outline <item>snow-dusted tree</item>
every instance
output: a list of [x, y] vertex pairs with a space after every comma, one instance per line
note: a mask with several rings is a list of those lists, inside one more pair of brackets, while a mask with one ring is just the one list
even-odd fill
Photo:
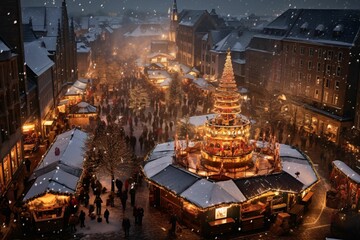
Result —
[[93, 171], [99, 170], [103, 170], [111, 176], [111, 191], [115, 191], [114, 183], [115, 179], [115, 175], [119, 170], [120, 167], [124, 171], [130, 171], [134, 164], [134, 154], [132, 150], [127, 146], [124, 133], [120, 126], [115, 124], [116, 125], [110, 125], [103, 129], [97, 132], [95, 136], [86, 144], [91, 147], [89, 148], [91, 153], [88, 161], [87, 162], [87, 166], [92, 168]]
[[130, 90], [129, 107], [129, 108], [133, 110], [134, 111], [138, 111], [147, 107], [150, 105], [149, 95], [148, 94], [147, 89], [146, 89], [140, 85], [136, 85]]
[[175, 73], [172, 78], [173, 78], [169, 86], [169, 90], [167, 96], [168, 102], [167, 100], [168, 106], [175, 106], [175, 104], [181, 103], [182, 91], [181, 80], [178, 74], [179, 73]]

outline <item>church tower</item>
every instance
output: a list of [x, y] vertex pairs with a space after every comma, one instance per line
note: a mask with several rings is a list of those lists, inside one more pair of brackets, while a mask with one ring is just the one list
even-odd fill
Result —
[[178, 25], [178, 17], [177, 4], [176, 0], [173, 0], [173, 4], [170, 15], [170, 24], [169, 37], [169, 41], [174, 44], [176, 43], [176, 33]]

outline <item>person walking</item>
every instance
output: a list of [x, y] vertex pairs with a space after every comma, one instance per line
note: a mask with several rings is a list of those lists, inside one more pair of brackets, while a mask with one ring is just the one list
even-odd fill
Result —
[[131, 206], [134, 206], [135, 204], [135, 197], [136, 191], [134, 186], [132, 184], [132, 186], [129, 192], [130, 194], [131, 202]]
[[133, 206], [133, 214], [135, 221], [135, 225], [139, 224], [138, 223], [138, 208], [135, 206]]
[[127, 196], [127, 191], [124, 191], [121, 195], [121, 197], [120, 198], [123, 210], [124, 212], [126, 208], [126, 202], [128, 197]]
[[85, 222], [85, 213], [82, 209], [79, 215], [80, 225], [81, 229], [83, 227], [85, 227], [84, 220]]
[[140, 226], [142, 225], [142, 221], [144, 214], [144, 210], [141, 206], [140, 208], [137, 208], [137, 222]]
[[75, 232], [77, 231], [76, 226], [76, 225], [78, 222], [78, 218], [75, 214], [71, 214], [69, 220], [70, 231]]
[[129, 237], [129, 230], [131, 225], [130, 222], [129, 218], [124, 217], [122, 222], [122, 226], [125, 233], [125, 237]]
[[94, 201], [94, 203], [96, 207], [96, 213], [99, 217], [101, 214], [101, 205], [103, 202], [100, 196], [99, 195], [97, 196], [96, 197]]
[[174, 214], [172, 214], [170, 218], [170, 221], [169, 222], [171, 225], [170, 233], [171, 235], [175, 235], [176, 233], [176, 228], [177, 216]]
[[104, 213], [104, 218], [106, 219], [107, 225], [109, 222], [109, 216], [110, 214], [108, 209], [106, 209]]

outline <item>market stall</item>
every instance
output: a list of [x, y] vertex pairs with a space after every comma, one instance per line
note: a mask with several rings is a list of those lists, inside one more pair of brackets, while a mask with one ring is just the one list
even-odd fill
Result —
[[76, 106], [71, 107], [70, 112], [68, 115], [69, 121], [70, 126], [75, 126], [86, 127], [90, 125], [91, 123], [91, 119], [95, 120], [98, 115], [98, 112], [96, 107], [86, 102], [81, 102], [75, 105]]
[[58, 135], [41, 161], [30, 178], [32, 185], [23, 199], [24, 204], [31, 213], [34, 223], [34, 227], [39, 232], [44, 232], [62, 228], [66, 219], [66, 209], [69, 205], [71, 197], [76, 194], [77, 188], [80, 181], [83, 169], [82, 168], [84, 159], [85, 145], [87, 134], [79, 129], [74, 129]]

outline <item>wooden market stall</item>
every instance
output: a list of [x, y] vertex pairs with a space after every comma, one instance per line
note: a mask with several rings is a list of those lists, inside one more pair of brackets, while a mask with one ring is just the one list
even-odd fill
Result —
[[82, 176], [85, 147], [85, 143], [87, 139], [87, 134], [76, 128], [58, 135], [42, 159], [30, 178], [32, 185], [23, 199], [23, 203], [31, 214], [34, 224], [34, 228], [39, 232], [47, 232], [63, 228], [64, 224], [67, 220], [66, 209], [69, 205], [72, 196], [76, 194], [78, 186]]
[[70, 112], [68, 115], [69, 121], [70, 126], [79, 126], [83, 128], [88, 126], [91, 124], [91, 120], [96, 120], [97, 115], [98, 117], [98, 112], [96, 107], [86, 102], [81, 102], [71, 107]]

